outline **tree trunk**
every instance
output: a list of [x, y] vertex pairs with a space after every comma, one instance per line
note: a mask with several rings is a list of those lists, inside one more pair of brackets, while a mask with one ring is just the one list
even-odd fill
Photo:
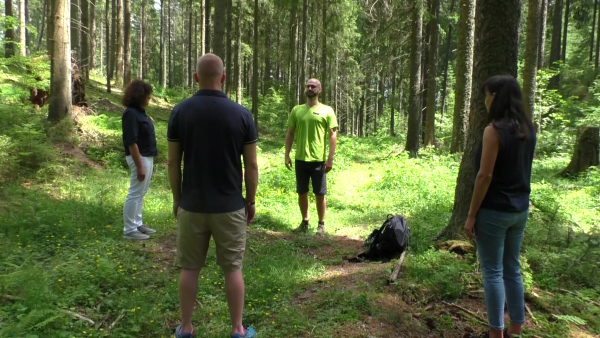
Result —
[[[233, 77], [232, 70], [232, 46], [231, 42], [232, 34], [232, 27], [233, 7], [232, 0], [227, 0], [227, 20], [226, 45], [226, 95], [231, 99], [231, 93]], [[190, 40], [191, 36], [190, 34]], [[191, 39], [190, 43], [191, 44]]]
[[568, 31], [568, 26], [570, 14], [570, 8], [571, 0], [566, 0], [565, 10], [564, 21], [563, 35], [562, 38], [563, 38], [562, 45], [562, 51], [561, 55], [563, 63], [565, 62], [566, 58], [567, 41]]
[[[39, 31], [38, 39], [36, 47], [36, 52], [40, 50], [41, 46], [42, 39], [44, 34], [45, 24], [45, 20], [47, 16], [48, 0], [44, 0], [43, 3], [43, 11], [41, 17], [41, 23]], [[592, 44], [593, 46], [593, 41]]]
[[[271, 80], [271, 67], [272, 69], [271, 60], [271, 53], [265, 53], [265, 66], [263, 76], [263, 85], [262, 96], [266, 95], [269, 89]], [[265, 14], [266, 28], [264, 33], [265, 39], [265, 50], [268, 50], [271, 46], [271, 21], [269, 17]]]
[[582, 172], [592, 166], [599, 166], [600, 143], [600, 129], [597, 127], [584, 127], [578, 138], [570, 164], [560, 173], [563, 177], [577, 174]]
[[258, 117], [258, 64], [259, 46], [258, 42], [259, 16], [259, 0], [254, 0], [254, 17], [253, 48], [253, 61], [252, 70], [253, 74], [252, 79], [253, 84], [252, 87], [252, 112], [254, 117], [254, 121], [257, 133], [258, 133], [259, 122]]
[[25, 7], [25, 0], [19, 0], [19, 44], [20, 42], [19, 49], [19, 55], [22, 56], [26, 56], [27, 52], [26, 47], [27, 47], [26, 36]]
[[[220, 57], [221, 59], [225, 60], [225, 48], [224, 41], [226, 24], [216, 24], [214, 28], [214, 33], [212, 41], [213, 53]], [[226, 9], [227, 1], [225, 0], [217, 0], [214, 5], [215, 7], [215, 18], [225, 19], [227, 14], [227, 7]]]
[[200, 24], [201, 28], [201, 39], [200, 43], [201, 51], [201, 55], [204, 55], [206, 52], [205, 46], [206, 32], [206, 23], [205, 25], [206, 20], [205, 5], [205, 0], [201, 0], [200, 3], [201, 6], [200, 11], [201, 20]]
[[[5, 57], [7, 58], [11, 57], [15, 55], [14, 34], [14, 27], [7, 25], [6, 26], [4, 42]], [[5, 0], [5, 17], [14, 17], [12, 0]]]
[[597, 22], [596, 27], [597, 27], [596, 34], [597, 38], [596, 39], [596, 46], [595, 65], [595, 69], [597, 70], [599, 66], [600, 58], [600, 11], [599, 9], [598, 14], [596, 21]]
[[81, 45], [81, 53], [80, 68], [83, 78], [87, 81], [89, 78], [89, 36], [90, 32], [89, 28], [89, 11], [88, 0], [80, 0], [81, 6]]
[[[115, 78], [116, 65], [117, 55], [116, 53], [117, 49], [116, 31], [117, 23], [117, 0], [111, 0], [111, 10], [112, 14], [111, 19], [111, 50], [110, 48], [111, 54], [111, 63], [110, 65], [111, 79]], [[104, 1], [110, 1], [106, 0]]]
[[[450, 22], [448, 29], [447, 39], [446, 44], [446, 59], [444, 65], [444, 76], [442, 88], [441, 111], [441, 116], [443, 117], [445, 113], [446, 109], [446, 100], [447, 88], [448, 70], [451, 51], [451, 44], [453, 32], [453, 26]], [[452, 0], [450, 10], [450, 15], [454, 14], [454, 8], [456, 0]]]
[[547, 30], [547, 18], [548, 14], [549, 0], [541, 0], [541, 12], [540, 19], [538, 54], [538, 58], [537, 65], [538, 69], [544, 68], [545, 62], [544, 64], [545, 58], [545, 50]]
[[166, 73], [167, 69], [166, 50], [166, 28], [167, 30], [166, 21], [166, 10], [165, 6], [166, 0], [161, 0], [160, 23], [160, 60], [159, 75], [159, 79], [160, 85], [164, 88], [166, 88]]
[[395, 129], [395, 114], [394, 110], [395, 106], [394, 99], [395, 101], [396, 82], [397, 72], [397, 65], [398, 61], [397, 56], [395, 53], [394, 58], [392, 64], [392, 91], [390, 101], [391, 99], [390, 106], [391, 110], [390, 125], [390, 134], [393, 138], [394, 137], [396, 136]]
[[123, 78], [123, 87], [125, 88], [131, 81], [131, 21], [130, 0], [123, 0], [124, 20], [124, 55]]
[[[378, 132], [379, 121], [383, 114], [385, 106], [385, 90], [384, 71], [383, 68], [380, 74], [377, 92], [377, 108], [374, 121], [374, 130], [375, 136]], [[386, 68], [385, 71], [389, 71]]]
[[[552, 41], [550, 58], [549, 65], [551, 68], [557, 71], [559, 67], [555, 63], [561, 60], [561, 40], [562, 18], [562, 14], [563, 0], [556, 0], [554, 4], [553, 11], [553, 22]], [[558, 74], [551, 78], [548, 88], [551, 89], [558, 89], [560, 79]]]
[[296, 98], [296, 85], [297, 81], [296, 64], [296, 57], [297, 31], [297, 14], [298, 0], [292, 0], [292, 7], [290, 13], [290, 23], [289, 30], [290, 28], [289, 51], [290, 51], [289, 58], [289, 74], [288, 78], [289, 84], [289, 99], [288, 112], [290, 112], [297, 103]]
[[80, 28], [81, 24], [80, 9], [80, 0], [71, 0], [70, 14], [71, 16], [70, 30], [71, 36], [71, 47], [74, 51], [73, 55], [79, 63], [81, 54], [80, 43]]
[[[327, 80], [328, 82], [327, 75], [327, 35], [330, 34], [327, 30], [327, 12], [328, 0], [322, 0], [322, 25], [323, 25], [321, 37], [322, 47], [321, 54], [322, 52], [321, 65], [321, 70], [322, 74], [321, 77], [321, 81], [322, 85], [325, 89], [328, 89]], [[320, 101], [327, 102], [326, 90], [321, 93]]]
[[[86, 80], [89, 80], [89, 70], [94, 69], [96, 65], [95, 61], [96, 55], [96, 25], [97, 27], [95, 14], [96, 6], [96, 0], [90, 0], [89, 17], [89, 66], [87, 72], [87, 76]], [[101, 53], [99, 57], [102, 57]], [[102, 31], [102, 29], [99, 30]]]
[[70, 23], [69, 0], [54, 0], [53, 25], [53, 48], [51, 61], [52, 65], [48, 117], [49, 120], [57, 121], [71, 115], [72, 111], [71, 82], [71, 52], [69, 35], [70, 29]]
[[593, 14], [592, 27], [590, 33], [591, 33], [590, 46], [589, 58], [589, 62], [592, 62], [594, 53], [594, 41], [595, 37], [596, 19], [598, 3], [598, 0], [593, 0], [594, 2], [594, 9]]
[[302, 54], [300, 62], [301, 72], [300, 83], [304, 84], [307, 81], [306, 76], [306, 70], [307, 48], [307, 31], [308, 9], [308, 0], [304, 0], [303, 5], [302, 29]]
[[[187, 63], [188, 66], [184, 75], [186, 78], [186, 87], [190, 87], [193, 82], [193, 78], [192, 75], [195, 68], [195, 63], [192, 59], [192, 35], [195, 27], [194, 22], [192, 4], [192, 0], [189, 0], [189, 11], [188, 34], [188, 45], [187, 43], [188, 48]], [[227, 41], [229, 45], [229, 32]], [[228, 31], [230, 28], [228, 26]], [[229, 50], [228, 53], [229, 55]], [[229, 74], [228, 77], [229, 79]]]
[[26, 54], [30, 53], [30, 47], [31, 49], [30, 42], [30, 33], [28, 28], [27, 27], [30, 23], [29, 1], [30, 0], [24, 0], [25, 23], [25, 36]]
[[526, 50], [523, 74], [523, 96], [525, 112], [528, 118], [531, 120], [534, 114], [536, 85], [538, 42], [538, 30], [539, 28], [538, 19], [540, 11], [540, 0], [529, 0], [528, 5], [527, 33], [526, 42]]
[[142, 0], [141, 7], [141, 20], [139, 24], [139, 30], [138, 35], [139, 35], [138, 70], [138, 79], [144, 80], [145, 77], [144, 66], [145, 40], [144, 41], [145, 27], [145, 20], [146, 0]]
[[111, 93], [111, 74], [112, 76], [111, 67], [112, 63], [111, 56], [110, 21], [110, 13], [111, 13], [109, 4], [109, 0], [106, 0], [105, 5], [105, 37], [106, 49], [106, 78], [107, 82], [106, 87], [107, 93]]
[[[211, 1], [209, 0], [204, 0], [205, 4], [204, 8], [205, 12], [204, 20], [205, 22], [205, 33], [204, 37], [205, 43], [205, 52], [208, 53], [211, 51], [211, 30], [210, 25], [211, 21], [210, 17], [211, 13]], [[221, 2], [225, 0], [217, 0], [217, 2]]]
[[458, 41], [456, 67], [456, 76], [455, 99], [453, 119], [453, 130], [451, 148], [451, 153], [464, 151], [465, 139], [468, 127], [468, 120], [467, 118], [470, 107], [472, 74], [473, 64], [473, 54], [475, 9], [476, 5], [475, 0], [460, 0], [460, 12], [458, 32]]
[[408, 122], [408, 128], [406, 140], [406, 145], [405, 149], [409, 152], [410, 157], [416, 157], [419, 149], [420, 143], [419, 139], [421, 119], [421, 99], [420, 95], [421, 85], [421, 70], [422, 36], [423, 12], [423, 5], [422, 0], [416, 0], [413, 6], [413, 24], [410, 61], [411, 62], [410, 73], [409, 115]]
[[[53, 35], [54, 19], [53, 14], [55, 10], [56, 6], [56, 2], [51, 0], [47, 0], [49, 1], [46, 11], [47, 30], [46, 35], [46, 46], [50, 57], [52, 57], [53, 49]], [[5, 0], [5, 5], [10, 3], [10, 6], [5, 8], [11, 8], [11, 14], [12, 12], [12, 0]], [[12, 38], [5, 34], [5, 40], [8, 41]], [[9, 50], [5, 49], [5, 53]], [[6, 34], [10, 33], [7, 30]], [[13, 54], [14, 56], [14, 51]]]
[[429, 64], [428, 89], [427, 108], [426, 115], [427, 113], [425, 139], [425, 146], [434, 145], [435, 135], [436, 91], [437, 65], [438, 61], [438, 48], [439, 22], [440, 0], [433, 0], [433, 11], [432, 15], [435, 16], [435, 21], [433, 18], [430, 23], [430, 29], [429, 58]]
[[476, 150], [481, 144], [483, 132], [487, 123], [487, 110], [484, 103], [485, 94], [480, 89], [484, 82], [491, 77], [500, 74], [506, 74], [517, 78], [519, 29], [522, 5], [521, 0], [506, 0], [500, 1], [478, 0], [476, 6], [475, 44], [474, 53], [476, 59], [474, 63], [471, 108], [469, 116], [470, 124], [465, 151], [461, 161], [455, 193], [455, 198], [453, 212], [449, 224], [436, 238], [446, 237], [452, 239], [462, 237], [462, 230], [468, 215], [472, 195], [473, 181], [476, 174], [474, 168], [473, 157]]
[[166, 73], [167, 81], [167, 86], [172, 89], [173, 86], [173, 77], [174, 73], [173, 68], [173, 64], [172, 59], [173, 61], [172, 38], [172, 19], [171, 14], [172, 0], [168, 0], [167, 5], [167, 20], [166, 18], [167, 24], [166, 40], [167, 46], [167, 75]]
[[241, 25], [242, 9], [242, 0], [237, 0], [236, 28], [236, 41], [235, 66], [234, 73], [235, 71], [236, 87], [236, 101], [238, 104], [242, 104], [242, 94], [243, 96], [242, 87], [242, 75], [241, 73], [243, 61], [242, 56], [242, 29]]
[[367, 82], [365, 80], [365, 84], [364, 84], [362, 93], [361, 98], [360, 110], [358, 114], [357, 131], [357, 136], [359, 137], [363, 137], [364, 135], [364, 123], [365, 119], [366, 103]]
[[123, 19], [124, 13], [123, 2], [128, 0], [117, 0], [116, 6], [117, 4], [116, 31], [116, 67], [115, 86], [122, 87], [124, 78], [124, 44]]

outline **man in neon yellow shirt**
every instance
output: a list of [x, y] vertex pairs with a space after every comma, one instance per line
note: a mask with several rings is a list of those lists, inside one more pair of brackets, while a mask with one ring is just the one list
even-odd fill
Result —
[[[337, 120], [332, 107], [319, 103], [318, 96], [322, 89], [319, 80], [312, 78], [307, 81], [305, 92], [308, 103], [295, 106], [290, 114], [286, 139], [285, 165], [290, 171], [292, 166], [290, 157], [290, 153], [295, 136], [296, 140], [295, 167], [298, 198], [302, 217], [302, 222], [295, 232], [307, 232], [309, 228], [308, 205], [309, 180], [312, 180], [313, 193], [316, 197], [319, 221], [316, 235], [324, 235], [325, 231], [324, 219], [326, 208], [325, 196], [327, 192], [326, 175], [332, 168], [337, 139]], [[327, 152], [326, 140], [329, 139], [329, 151]]]

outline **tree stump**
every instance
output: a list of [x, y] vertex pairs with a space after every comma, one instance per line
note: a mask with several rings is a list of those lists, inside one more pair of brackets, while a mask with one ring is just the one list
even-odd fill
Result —
[[565, 177], [585, 171], [589, 167], [599, 165], [600, 149], [600, 128], [596, 127], [584, 127], [578, 138], [570, 164], [561, 172], [561, 176]]

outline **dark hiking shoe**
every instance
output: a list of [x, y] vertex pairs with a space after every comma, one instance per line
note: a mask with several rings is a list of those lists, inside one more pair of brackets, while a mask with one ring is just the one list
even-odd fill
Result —
[[293, 230], [294, 233], [304, 233], [308, 232], [309, 228], [309, 222], [307, 221], [302, 221], [299, 227]]
[[319, 223], [318, 226], [316, 234], [318, 236], [324, 236], [325, 234], [325, 227], [324, 223]]

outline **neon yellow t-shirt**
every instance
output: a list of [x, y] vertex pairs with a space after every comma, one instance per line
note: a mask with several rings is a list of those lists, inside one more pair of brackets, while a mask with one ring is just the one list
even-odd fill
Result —
[[296, 147], [296, 152], [295, 159], [307, 162], [321, 162], [326, 161], [327, 155], [327, 151], [326, 143], [329, 137], [329, 131], [338, 127], [335, 113], [331, 107], [320, 103], [310, 108], [305, 104], [295, 106], [290, 115], [288, 122], [288, 127], [295, 129]]

